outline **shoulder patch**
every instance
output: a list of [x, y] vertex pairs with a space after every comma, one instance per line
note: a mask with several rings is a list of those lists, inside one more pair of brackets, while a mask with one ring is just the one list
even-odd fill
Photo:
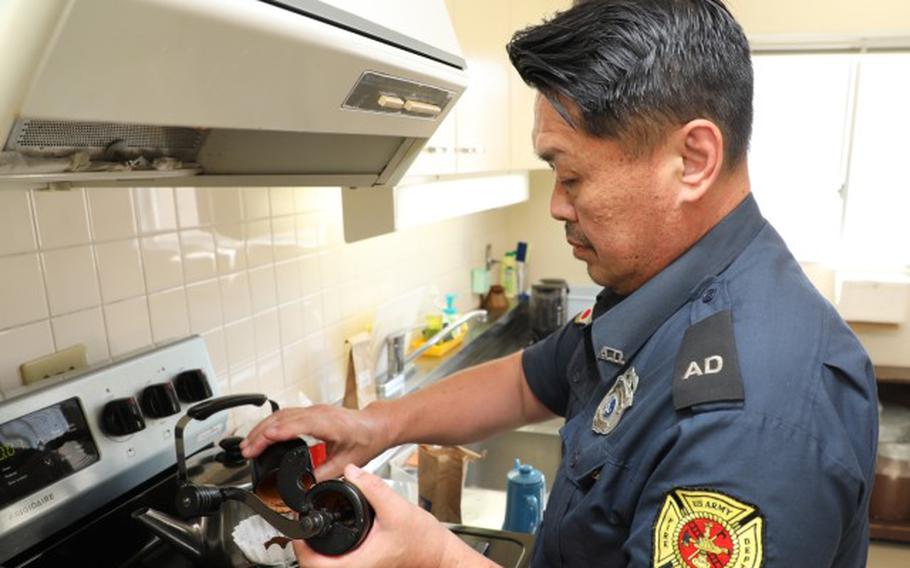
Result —
[[590, 324], [593, 318], [594, 306], [592, 305], [578, 314], [576, 316], [573, 321], [574, 325], [585, 326]]
[[686, 332], [675, 364], [672, 389], [674, 406], [677, 410], [704, 403], [722, 401], [740, 401], [744, 399], [744, 391], [736, 353], [731, 314], [729, 310], [723, 310], [691, 326]]
[[678, 568], [760, 568], [763, 563], [763, 544], [764, 520], [758, 508], [719, 492], [708, 489], [689, 489], [677, 488], [668, 492], [654, 523], [652, 566]]

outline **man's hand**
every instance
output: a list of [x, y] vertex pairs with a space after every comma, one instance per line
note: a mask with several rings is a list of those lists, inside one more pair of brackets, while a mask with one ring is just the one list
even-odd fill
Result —
[[389, 441], [388, 427], [381, 413], [375, 406], [359, 411], [324, 405], [317, 405], [312, 407], [283, 409], [272, 414], [256, 425], [241, 443], [243, 456], [249, 459], [257, 456], [272, 443], [288, 440], [303, 435], [309, 435], [326, 442], [327, 462], [314, 471], [317, 480], [331, 479], [340, 476], [344, 465], [351, 463], [362, 465], [386, 449]]
[[294, 541], [293, 545], [300, 565], [312, 568], [366, 567], [417, 568], [432, 567], [449, 568], [489, 567], [497, 566], [470, 548], [442, 525], [429, 513], [398, 496], [382, 479], [349, 465], [345, 469], [345, 477], [360, 489], [375, 511], [374, 525], [363, 543], [356, 549], [342, 556], [332, 557], [319, 555], [306, 546], [305, 541]]

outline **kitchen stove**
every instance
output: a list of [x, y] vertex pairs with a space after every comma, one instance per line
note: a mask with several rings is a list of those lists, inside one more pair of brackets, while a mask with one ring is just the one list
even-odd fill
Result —
[[[197, 401], [217, 395], [217, 382], [202, 338], [193, 337], [127, 357], [112, 364], [56, 378], [28, 388], [0, 404], [0, 567], [82, 566], [180, 566], [183, 559], [129, 516], [139, 506], [151, 506], [172, 512], [175, 492], [174, 428], [183, 411]], [[186, 433], [188, 453], [196, 452], [222, 437], [227, 429], [226, 413], [191, 424]]]

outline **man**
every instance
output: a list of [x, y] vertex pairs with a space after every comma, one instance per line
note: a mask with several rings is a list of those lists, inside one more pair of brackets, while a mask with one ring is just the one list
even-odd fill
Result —
[[[563, 460], [550, 496], [533, 557], [534, 566], [810, 567], [859, 567], [865, 565], [868, 537], [867, 509], [873, 477], [877, 430], [875, 382], [867, 355], [833, 308], [818, 295], [750, 195], [746, 153], [751, 126], [752, 73], [748, 46], [742, 30], [719, 0], [587, 0], [539, 26], [518, 32], [508, 47], [512, 62], [525, 80], [539, 91], [533, 139], [536, 151], [556, 170], [550, 213], [566, 225], [566, 238], [594, 281], [606, 287], [594, 307], [545, 340], [517, 354], [457, 374], [432, 387], [400, 400], [377, 402], [360, 413], [325, 407], [282, 411], [257, 426], [244, 443], [245, 456], [257, 455], [268, 443], [308, 433], [328, 440], [332, 459], [316, 474], [335, 477], [346, 463], [362, 464], [388, 446], [406, 442], [463, 443], [555, 415], [565, 416]], [[304, 565], [475, 566], [485, 562], [418, 509], [401, 501], [377, 479], [350, 466], [345, 472], [377, 508], [376, 526], [360, 549], [341, 559], [318, 558], [301, 543], [297, 549]]]

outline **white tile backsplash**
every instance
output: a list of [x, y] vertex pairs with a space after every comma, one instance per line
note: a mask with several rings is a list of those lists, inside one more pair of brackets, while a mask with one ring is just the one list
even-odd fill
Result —
[[54, 352], [54, 345], [49, 321], [45, 320], [0, 332], [0, 388], [5, 394], [22, 385], [18, 373], [18, 369], [21, 364]]
[[101, 307], [96, 307], [92, 309], [76, 312], [51, 319], [54, 342], [58, 350], [62, 350], [80, 343], [86, 345], [86, 355], [89, 365], [109, 359], [109, 350], [107, 342], [107, 336]]
[[152, 344], [152, 340], [148, 307], [148, 299], [144, 296], [103, 306], [110, 348], [111, 356], [115, 357]]
[[293, 214], [296, 212], [296, 208], [294, 192], [294, 188], [286, 187], [275, 187], [269, 189], [269, 193], [271, 209], [271, 213], [273, 217], [279, 217]]
[[177, 229], [177, 218], [174, 197], [174, 190], [170, 188], [144, 188], [135, 192], [135, 197], [139, 229], [142, 234], [166, 231], [173, 231]]
[[0, 255], [12, 254], [33, 251], [37, 246], [33, 225], [28, 192], [0, 191]]
[[256, 364], [259, 387], [266, 392], [282, 406], [285, 406], [286, 402], [284, 399], [284, 377], [281, 353], [277, 352], [271, 355], [258, 359]]
[[133, 237], [137, 235], [137, 229], [131, 190], [123, 188], [86, 188], [91, 220], [92, 234], [95, 242]]
[[0, 391], [9, 391], [19, 384], [18, 367], [20, 363], [78, 343], [86, 344], [89, 360], [98, 362], [181, 335], [201, 334], [206, 342], [218, 381], [239, 392], [267, 390], [270, 396], [298, 403], [302, 395], [316, 402], [336, 400], [344, 390], [343, 338], [367, 326], [375, 306], [420, 285], [450, 282], [454, 291], [468, 298], [470, 261], [479, 266], [486, 241], [503, 251], [505, 214], [491, 212], [352, 244], [342, 243], [341, 193], [337, 188], [91, 188], [64, 192], [4, 190], [0, 193]]
[[275, 274], [277, 298], [277, 302], [281, 304], [295, 300], [301, 296], [301, 277], [299, 263], [297, 259], [282, 262], [275, 265]]
[[223, 329], [219, 327], [202, 334], [201, 335], [205, 342], [214, 370], [217, 375], [222, 375], [228, 372], [227, 352], [226, 349]]
[[269, 188], [243, 188], [242, 193], [244, 213], [244, 218], [248, 220], [262, 219], [270, 217], [270, 203]]
[[202, 228], [180, 231], [180, 242], [183, 258], [184, 275], [187, 283], [196, 282], [213, 278], [217, 273], [215, 241], [214, 237], [209, 228]]
[[230, 323], [250, 316], [252, 312], [251, 307], [249, 277], [247, 272], [238, 272], [220, 278], [220, 284], [222, 303], [222, 308], [225, 324]]
[[87, 214], [84, 198], [84, 193], [81, 188], [68, 191], [36, 191], [32, 193], [35, 205], [36, 220], [40, 244], [43, 249], [61, 247], [84, 244], [90, 241]]
[[246, 241], [245, 227], [241, 224], [232, 224], [228, 225], [219, 225], [214, 228], [214, 235], [216, 243], [217, 270], [219, 274], [227, 274], [247, 268]]
[[50, 251], [42, 253], [47, 285], [47, 292], [51, 315], [60, 315], [99, 305], [101, 301], [98, 284], [98, 275], [91, 246], [81, 246]]
[[148, 304], [152, 336], [154, 343], [162, 343], [169, 339], [178, 339], [189, 335], [190, 329], [187, 311], [187, 301], [185, 289], [181, 287], [159, 293], [153, 294], [148, 297]]
[[214, 217], [214, 222], [218, 224], [230, 224], [237, 223], [243, 220], [243, 215], [242, 196], [240, 190], [236, 188], [219, 188], [211, 190], [211, 195]]
[[256, 313], [266, 309], [274, 308], [277, 305], [275, 267], [271, 264], [258, 268], [249, 271], [249, 280], [251, 295], [251, 304], [252, 312]]
[[302, 307], [302, 301], [294, 301], [281, 305], [278, 310], [280, 329], [282, 343], [286, 345], [302, 339], [305, 334]]
[[177, 232], [170, 232], [141, 238], [140, 242], [147, 289], [151, 293], [174, 287], [184, 283], [180, 243]]
[[203, 333], [221, 326], [223, 322], [223, 314], [220, 289], [218, 280], [215, 279], [186, 286], [189, 315], [191, 333]]
[[286, 217], [278, 219], [273, 219], [272, 225], [274, 253], [276, 261], [282, 261], [295, 258], [300, 255], [297, 243], [296, 234], [296, 227], [294, 217]]
[[260, 357], [274, 353], [280, 349], [280, 337], [278, 313], [277, 309], [273, 309], [258, 314], [253, 318], [255, 339], [256, 356]]
[[255, 360], [255, 337], [253, 323], [249, 318], [229, 324], [225, 326], [225, 339], [227, 351], [227, 356], [229, 367], [232, 373], [236, 370], [241, 368]]
[[245, 229], [247, 260], [250, 267], [256, 267], [273, 262], [273, 244], [271, 230], [271, 222], [268, 220], [251, 221], [245, 225]]
[[178, 225], [182, 228], [187, 228], [210, 225], [214, 219], [214, 212], [211, 194], [211, 190], [207, 188], [175, 188], [175, 201], [177, 208]]
[[142, 263], [138, 238], [129, 240], [100, 243], [95, 246], [102, 299], [107, 303], [113, 302], [145, 294], [145, 284], [142, 271]]
[[44, 282], [38, 254], [26, 254], [4, 257], [0, 257], [0, 330], [42, 319], [48, 317], [48, 308]]

